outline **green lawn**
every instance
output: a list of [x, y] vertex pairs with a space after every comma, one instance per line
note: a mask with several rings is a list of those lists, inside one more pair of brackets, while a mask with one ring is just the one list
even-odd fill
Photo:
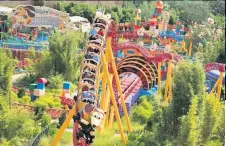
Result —
[[[106, 127], [101, 135], [98, 131], [99, 130], [96, 130], [95, 139], [93, 144], [91, 145], [94, 146], [123, 146], [120, 134], [119, 133], [118, 125], [116, 121], [114, 121], [112, 127], [112, 129], [107, 128]], [[71, 146], [73, 143], [72, 133], [68, 132], [64, 132], [64, 133], [59, 142], [57, 146]], [[144, 128], [144, 125], [142, 125], [139, 123], [131, 120], [132, 118], [130, 114], [130, 119], [132, 130], [135, 131], [140, 130]], [[50, 144], [52, 138], [47, 138], [45, 137], [41, 139], [39, 146], [46, 146]], [[124, 118], [124, 116], [121, 120], [123, 127], [124, 132], [127, 133], [128, 130], [126, 122]]]
[[[58, 144], [56, 145], [59, 146], [72, 146], [73, 144], [72, 133], [70, 132], [64, 132], [63, 135], [60, 140]], [[53, 138], [47, 137], [42, 137], [40, 141], [38, 146], [46, 146], [50, 145], [51, 141]]]

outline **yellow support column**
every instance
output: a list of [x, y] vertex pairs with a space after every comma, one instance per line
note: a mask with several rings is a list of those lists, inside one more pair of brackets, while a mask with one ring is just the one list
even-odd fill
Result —
[[169, 70], [169, 78], [168, 91], [168, 97], [166, 98], [168, 99], [167, 103], [171, 97], [172, 93], [172, 62], [173, 61], [169, 60], [169, 66], [168, 64]]
[[164, 102], [166, 105], [167, 101], [166, 102], [167, 99], [167, 92], [168, 94], [167, 90], [168, 91], [169, 77], [169, 67], [168, 65], [167, 75], [165, 83], [164, 97]]
[[105, 124], [106, 128], [108, 128], [109, 124], [109, 120], [110, 110], [110, 106], [107, 108], [106, 115], [105, 121], [106, 119]]
[[107, 44], [106, 52], [109, 52], [109, 59], [112, 64], [113, 71], [116, 81], [117, 88], [119, 92], [122, 106], [124, 114], [128, 128], [128, 131], [131, 132], [132, 130], [130, 123], [129, 118], [125, 104], [125, 103], [121, 87], [119, 78], [115, 62], [113, 54], [111, 48], [111, 38], [107, 38], [107, 42], [106, 46]]
[[[106, 97], [105, 103], [107, 104], [104, 104], [104, 111], [107, 112], [108, 112], [108, 111], [110, 108], [110, 93], [109, 88], [107, 88], [106, 95], [105, 99]], [[102, 122], [103, 126], [103, 127], [107, 128], [108, 126], [109, 117], [105, 117], [103, 123]], [[112, 80], [113, 76], [111, 74], [110, 76], [110, 80]]]
[[217, 87], [220, 82], [220, 78], [218, 78], [218, 79], [214, 85], [210, 93], [210, 94], [214, 94], [213, 93], [216, 89]]
[[169, 88], [169, 87], [171, 80], [170, 82], [171, 76], [171, 60], [169, 60], [168, 66], [167, 77], [165, 85], [164, 101], [165, 105], [166, 104], [168, 103], [169, 91], [170, 93]]
[[107, 79], [104, 75], [104, 77], [102, 81], [102, 90], [101, 95], [100, 108], [103, 109], [104, 109], [105, 102], [106, 88], [107, 83]]
[[185, 44], [185, 42], [183, 40], [181, 43], [181, 51], [186, 51]]
[[115, 107], [111, 106], [110, 111], [109, 124], [109, 126], [107, 127], [112, 128], [112, 124], [114, 119], [114, 108]]
[[96, 94], [95, 92], [96, 96], [97, 97], [98, 97], [99, 87], [99, 82], [102, 78], [102, 74], [100, 73], [100, 69], [98, 72], [98, 76], [96, 82]]
[[158, 94], [161, 95], [161, 62], [158, 62]]
[[[102, 78], [102, 89], [100, 99], [100, 108], [104, 110], [105, 101], [106, 99], [105, 100], [106, 92], [106, 87], [107, 83], [106, 78], [104, 75]], [[98, 131], [101, 135], [103, 132], [104, 128], [104, 124], [105, 116], [104, 119], [102, 123], [102, 126], [98, 128]]]
[[52, 146], [56, 146], [62, 136], [63, 133], [70, 123], [71, 119], [72, 121], [73, 115], [77, 114], [76, 113], [76, 103], [73, 108], [72, 108], [67, 116], [67, 117], [64, 122], [60, 129], [58, 131], [51, 144], [49, 145]]
[[171, 101], [172, 95], [172, 75], [170, 73], [169, 85], [168, 89], [169, 89], [168, 93], [169, 91], [168, 95], [167, 99], [168, 99], [167, 103], [170, 99]]
[[[112, 85], [112, 80], [110, 80], [110, 76], [108, 70], [106, 62], [105, 57], [102, 53], [101, 55], [102, 61], [104, 67], [104, 71], [108, 79], [107, 82], [108, 80], [107, 84], [108, 82], [108, 87], [110, 90], [110, 95], [113, 106], [114, 106], [116, 118], [118, 125], [121, 137], [124, 145], [126, 145], [126, 138], [124, 133], [123, 128], [120, 117], [118, 110], [118, 108], [114, 94], [114, 93]], [[109, 43], [107, 46], [108, 49], [109, 45]]]
[[220, 98], [222, 85], [223, 76], [224, 72], [220, 72], [219, 80], [217, 94], [217, 98], [219, 102], [220, 100]]
[[191, 56], [192, 50], [192, 41], [190, 41], [189, 49], [188, 54], [189, 58]]

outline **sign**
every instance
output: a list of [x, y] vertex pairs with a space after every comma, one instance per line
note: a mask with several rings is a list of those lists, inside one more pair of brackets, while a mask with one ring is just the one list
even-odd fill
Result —
[[35, 27], [40, 26], [49, 26], [62, 28], [69, 20], [69, 14], [51, 8], [39, 6], [24, 5], [20, 5], [15, 8], [14, 8], [12, 12], [13, 17], [15, 20], [14, 24], [22, 24], [25, 26]]
[[225, 72], [225, 65], [221, 63], [210, 63], [206, 64], [204, 68], [205, 68], [205, 72], [208, 72], [212, 70], [217, 70], [221, 72]]

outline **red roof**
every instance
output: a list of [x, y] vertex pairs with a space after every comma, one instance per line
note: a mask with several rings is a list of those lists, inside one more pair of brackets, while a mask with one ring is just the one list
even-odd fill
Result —
[[37, 82], [40, 83], [46, 84], [47, 82], [48, 81], [44, 78], [39, 78], [38, 77]]

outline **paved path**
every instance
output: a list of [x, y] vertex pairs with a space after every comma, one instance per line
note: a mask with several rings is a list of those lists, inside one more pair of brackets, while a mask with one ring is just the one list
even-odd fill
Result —
[[17, 82], [15, 81], [25, 76], [26, 74], [27, 73], [23, 73], [19, 74], [16, 74], [12, 76], [12, 82]]
[[[73, 133], [73, 128], [67, 128], [65, 131]], [[51, 123], [58, 123], [58, 119], [54, 119], [56, 120], [51, 120]], [[73, 121], [74, 120], [70, 121], [73, 122]]]

